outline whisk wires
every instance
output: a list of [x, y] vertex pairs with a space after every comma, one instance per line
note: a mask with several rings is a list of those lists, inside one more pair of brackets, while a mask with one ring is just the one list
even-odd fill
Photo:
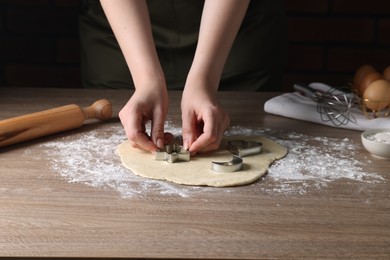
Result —
[[321, 91], [317, 90], [305, 85], [299, 84], [295, 84], [294, 89], [301, 93], [305, 96], [311, 97], [317, 104], [317, 111], [320, 115], [321, 120], [325, 122], [331, 122], [333, 125], [338, 126], [346, 125], [350, 122], [356, 124], [357, 121], [352, 111], [359, 106], [358, 100], [355, 94], [351, 92], [346, 92], [341, 89], [331, 88], [326, 91]]

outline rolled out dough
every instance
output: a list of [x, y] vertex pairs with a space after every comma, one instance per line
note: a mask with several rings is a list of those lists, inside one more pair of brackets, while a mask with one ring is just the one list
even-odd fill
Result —
[[[248, 184], [255, 181], [265, 174], [270, 164], [276, 160], [284, 157], [287, 153], [287, 148], [284, 147], [265, 137], [232, 136], [234, 137], [225, 137], [222, 142], [219, 150], [205, 154], [198, 154], [191, 158], [190, 162], [183, 162], [169, 163], [165, 161], [160, 161], [154, 160], [154, 156], [148, 152], [143, 151], [132, 147], [127, 140], [118, 146], [118, 151], [123, 165], [132, 172], [137, 175], [153, 179], [165, 180], [180, 184], [202, 186], [212, 186], [217, 187], [236, 186]], [[211, 166], [212, 161], [221, 162], [230, 161], [233, 155], [227, 149], [227, 141], [237, 139], [249, 141], [257, 141], [262, 143], [262, 150], [261, 154], [249, 156], [243, 158], [243, 169], [237, 172], [223, 173], [212, 171]]]

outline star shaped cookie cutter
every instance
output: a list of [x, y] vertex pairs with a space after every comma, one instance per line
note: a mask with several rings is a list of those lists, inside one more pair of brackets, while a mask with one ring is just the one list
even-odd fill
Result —
[[243, 161], [242, 157], [244, 157], [261, 153], [262, 149], [262, 142], [251, 141], [237, 140], [233, 140], [228, 142], [228, 149], [233, 155], [233, 159], [227, 162], [212, 162], [212, 170], [218, 172], [231, 172], [240, 171], [243, 167]]
[[180, 161], [190, 161], [190, 153], [189, 151], [184, 149], [181, 145], [177, 144], [170, 144], [164, 146], [164, 149], [161, 149], [155, 152], [155, 160], [166, 161], [169, 163], [174, 163]]

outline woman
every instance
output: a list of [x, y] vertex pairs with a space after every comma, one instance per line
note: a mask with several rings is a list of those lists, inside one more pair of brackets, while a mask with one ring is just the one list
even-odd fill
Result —
[[[181, 104], [183, 146], [193, 154], [217, 149], [229, 124], [229, 117], [220, 106], [216, 96], [217, 90], [278, 90], [282, 85], [282, 76], [286, 45], [285, 14], [282, 0], [226, 0], [222, 1], [208, 0], [149, 0], [100, 0], [101, 6], [95, 1], [86, 1], [85, 10], [80, 20], [80, 34], [83, 45], [82, 52], [82, 72], [85, 86], [122, 88], [127, 87], [135, 87], [134, 93], [119, 115], [128, 137], [133, 146], [152, 152], [163, 147], [168, 135], [164, 135], [164, 124], [168, 107], [167, 89], [184, 89]], [[145, 132], [145, 123], [148, 119], [152, 121], [151, 137]]]

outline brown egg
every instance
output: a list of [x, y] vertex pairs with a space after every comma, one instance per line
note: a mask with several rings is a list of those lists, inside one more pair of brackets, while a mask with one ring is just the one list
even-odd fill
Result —
[[384, 69], [383, 74], [384, 79], [388, 80], [389, 82], [390, 80], [390, 66], [388, 66]]
[[368, 73], [374, 72], [377, 70], [371, 65], [366, 64], [361, 66], [356, 70], [353, 80], [353, 88], [357, 90], [360, 84], [363, 79]]
[[373, 111], [377, 112], [382, 110], [387, 107], [390, 103], [390, 82], [386, 80], [382, 79], [375, 81], [368, 86], [364, 92], [363, 97], [365, 107]]
[[379, 74], [381, 73], [374, 71], [376, 72], [371, 72], [365, 75], [365, 76], [361, 81], [359, 85], [357, 86], [357, 90], [359, 95], [362, 96], [364, 92], [369, 85], [375, 81], [383, 78], [382, 74]]

